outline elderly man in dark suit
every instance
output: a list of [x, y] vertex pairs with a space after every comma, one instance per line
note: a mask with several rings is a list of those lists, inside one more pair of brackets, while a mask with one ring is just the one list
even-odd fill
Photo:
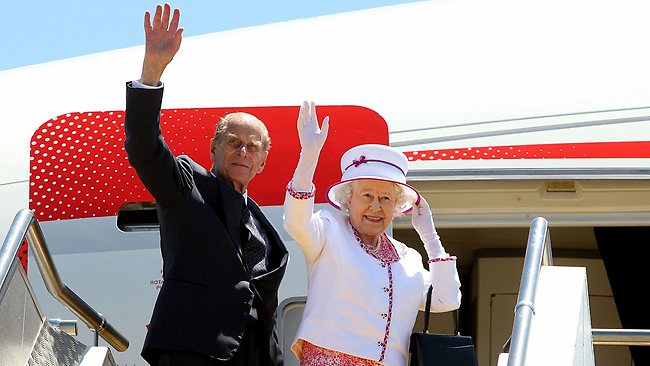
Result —
[[180, 10], [158, 5], [152, 19], [149, 12], [145, 13], [146, 47], [141, 79], [127, 83], [126, 120], [125, 124], [126, 138], [125, 147], [131, 164], [146, 187], [156, 200], [160, 229], [164, 282], [157, 299], [142, 353], [143, 358], [152, 365], [282, 365], [282, 358], [275, 329], [275, 311], [278, 304], [277, 292], [288, 262], [288, 252], [277, 232], [247, 193], [247, 187], [252, 178], [264, 169], [270, 146], [270, 138], [264, 124], [254, 116], [246, 113], [231, 113], [222, 118], [208, 147], [213, 164], [209, 171], [186, 156], [174, 156], [163, 140], [159, 123], [163, 89], [160, 79], [164, 70], [179, 49], [183, 30], [179, 28]]

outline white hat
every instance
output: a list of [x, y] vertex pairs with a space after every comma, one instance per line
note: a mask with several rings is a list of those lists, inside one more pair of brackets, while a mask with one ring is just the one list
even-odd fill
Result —
[[408, 170], [408, 161], [405, 155], [401, 152], [395, 149], [385, 145], [373, 144], [366, 144], [354, 147], [345, 152], [341, 159], [341, 166], [342, 176], [340, 181], [330, 186], [327, 191], [327, 197], [330, 204], [337, 209], [341, 210], [341, 202], [338, 202], [336, 192], [343, 187], [345, 183], [357, 180], [366, 179], [394, 182], [402, 186], [407, 197], [407, 202], [403, 213], [407, 213], [411, 210], [413, 205], [419, 203], [420, 196], [416, 189], [406, 183], [406, 174]]

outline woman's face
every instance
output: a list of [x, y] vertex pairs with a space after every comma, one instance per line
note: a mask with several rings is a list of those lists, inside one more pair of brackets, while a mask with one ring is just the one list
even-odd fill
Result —
[[352, 226], [360, 233], [365, 243], [374, 243], [378, 236], [385, 232], [392, 220], [394, 215], [395, 207], [396, 189], [394, 183], [374, 180], [359, 180], [351, 182], [352, 190], [350, 199], [348, 203], [349, 214]]

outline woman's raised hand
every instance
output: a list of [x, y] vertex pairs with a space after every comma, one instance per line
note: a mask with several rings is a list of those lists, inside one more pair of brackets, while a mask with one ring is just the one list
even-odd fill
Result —
[[329, 116], [324, 118], [320, 128], [314, 102], [309, 102], [305, 101], [301, 106], [297, 122], [297, 126], [301, 148], [302, 148], [297, 166], [292, 179], [292, 185], [297, 191], [306, 192], [311, 190], [313, 186], [312, 181], [318, 160], [319, 155], [327, 137], [329, 126]]
[[302, 154], [306, 154], [318, 156], [327, 138], [329, 127], [329, 116], [325, 117], [322, 122], [322, 126], [319, 127], [319, 123], [316, 111], [316, 107], [314, 101], [304, 101], [301, 106], [297, 122], [297, 127], [302, 150]]

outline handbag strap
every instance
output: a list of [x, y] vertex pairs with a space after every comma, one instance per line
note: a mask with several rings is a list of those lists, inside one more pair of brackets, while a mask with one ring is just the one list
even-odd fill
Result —
[[[423, 333], [428, 333], [428, 329], [430, 313], [431, 299], [433, 287], [431, 284], [428, 289], [426, 302], [424, 316], [424, 326]], [[452, 315], [454, 326], [454, 330], [453, 335], [460, 335], [459, 326], [459, 309], [452, 310]]]
[[428, 289], [426, 302], [424, 316], [424, 326], [423, 333], [428, 333], [428, 328], [430, 313], [431, 297], [433, 288], [431, 284]]

